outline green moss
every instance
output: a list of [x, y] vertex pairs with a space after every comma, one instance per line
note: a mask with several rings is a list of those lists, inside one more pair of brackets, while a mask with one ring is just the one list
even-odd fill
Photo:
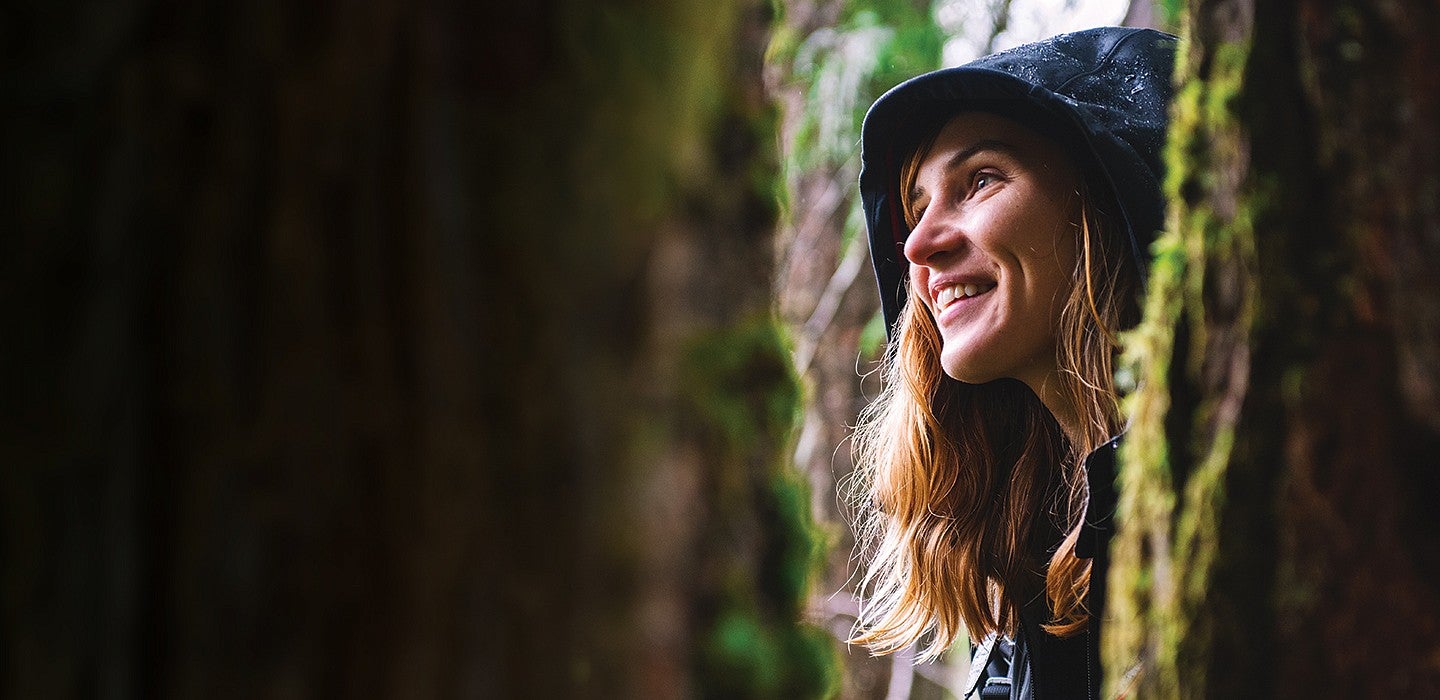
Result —
[[760, 442], [788, 436], [801, 411], [799, 385], [778, 323], [767, 318], [738, 325], [734, 328], [705, 335], [694, 341], [686, 355], [681, 377], [692, 406], [707, 427], [718, 434], [720, 446], [736, 455], [748, 452]]
[[754, 202], [767, 208], [763, 211], [752, 212], [756, 216], [762, 216], [769, 221], [777, 221], [788, 209], [788, 189], [778, 156], [774, 151], [775, 136], [780, 130], [780, 111], [777, 105], [766, 101], [763, 107], [759, 107], [747, 118], [751, 129], [750, 138], [756, 147], [766, 149], [765, 156], [750, 159], [748, 182]]
[[708, 684], [701, 690], [709, 697], [775, 697], [780, 687], [781, 677], [779, 645], [772, 632], [752, 612], [731, 609], [722, 614], [714, 626], [704, 651], [708, 668], [705, 677]]
[[838, 660], [832, 642], [822, 630], [809, 626], [795, 625], [783, 627], [768, 625], [752, 610], [736, 607], [727, 610], [720, 616], [702, 650], [702, 660], [704, 685], [698, 690], [701, 697], [718, 699], [747, 698], [785, 700], [801, 700], [833, 697], [838, 691]]
[[840, 687], [840, 664], [833, 638], [825, 631], [813, 626], [806, 625], [794, 629], [784, 640], [785, 654], [790, 664], [788, 672], [781, 685], [781, 698], [831, 698], [838, 694]]
[[[1217, 283], [1216, 275], [1254, 279], [1255, 260], [1253, 187], [1226, 179], [1244, 172], [1246, 142], [1236, 113], [1251, 47], [1245, 41], [1217, 46], [1201, 61], [1187, 41], [1180, 59], [1181, 83], [1172, 105], [1165, 192], [1172, 205], [1167, 233], [1156, 240], [1142, 324], [1126, 336], [1126, 362], [1139, 379], [1139, 388], [1126, 400], [1132, 423], [1122, 459], [1118, 532], [1113, 547], [1111, 603], [1118, 623], [1107, 628], [1106, 659], [1111, 668], [1126, 668], [1138, 658], [1149, 665], [1139, 692], [1148, 697], [1204, 696], [1211, 631], [1203, 608], [1220, 551], [1219, 528], [1225, 504], [1225, 485], [1235, 443], [1236, 397], [1226, 393], [1236, 388], [1202, 381], [1202, 364], [1219, 350], [1243, 353], [1254, 326], [1254, 290]], [[1181, 349], [1188, 363], [1175, 367], [1177, 330], [1185, 330], [1190, 345]], [[1206, 305], [1223, 296], [1227, 317], [1217, 318]], [[1192, 397], [1176, 416], [1172, 396]], [[1186, 75], [1204, 65], [1207, 75]]]
[[1116, 623], [1107, 628], [1104, 651], [1110, 668], [1128, 668], [1137, 658], [1156, 658], [1154, 631], [1163, 628], [1168, 611], [1168, 597], [1156, 593], [1167, 588], [1171, 570], [1167, 551], [1157, 551], [1157, 545], [1168, 544], [1175, 501], [1170, 472], [1169, 449], [1164, 422], [1170, 406], [1169, 379], [1174, 327], [1179, 323], [1184, 294], [1179, 293], [1186, 276], [1188, 258], [1182, 237], [1169, 231], [1156, 238], [1143, 323], [1125, 336], [1126, 362], [1140, 379], [1140, 388], [1127, 399], [1126, 408], [1133, 421], [1122, 453], [1119, 480], [1118, 531], [1112, 546], [1111, 594], [1109, 604]]
[[1230, 128], [1236, 125], [1236, 108], [1244, 86], [1245, 71], [1251, 52], [1250, 42], [1221, 43], [1214, 48], [1211, 71], [1204, 84], [1206, 119], [1211, 126], [1222, 128]]
[[741, 557], [726, 562], [714, 617], [704, 622], [696, 688], [704, 698], [824, 698], [836, 693], [839, 664], [827, 634], [800, 621], [815, 573], [822, 560], [826, 538], [812, 520], [808, 482], [787, 462], [791, 434], [800, 414], [800, 390], [778, 322], [768, 318], [702, 337], [686, 355], [684, 378], [701, 435], [733, 466], [720, 482], [716, 532], [749, 532], [758, 534], [758, 562]]
[[790, 469], [781, 469], [771, 483], [769, 510], [772, 517], [771, 525], [774, 539], [772, 561], [768, 562], [762, 574], [767, 585], [765, 592], [780, 606], [782, 614], [793, 616], [801, 614], [805, 600], [809, 592], [813, 573], [822, 563], [825, 549], [823, 534], [815, 527], [811, 513], [809, 485], [800, 474]]

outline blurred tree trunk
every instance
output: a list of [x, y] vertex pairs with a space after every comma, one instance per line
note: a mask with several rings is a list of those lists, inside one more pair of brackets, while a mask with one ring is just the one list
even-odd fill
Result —
[[826, 692], [832, 660], [823, 636], [798, 624], [814, 552], [806, 489], [782, 468], [798, 400], [784, 348], [770, 318], [775, 118], [759, 84], [769, 22], [765, 2], [467, 3], [374, 1], [341, 6], [151, 2], [35, 6], [6, 13], [3, 203], [0, 469], [0, 692], [7, 697], [812, 697]]
[[1158, 244], [1145, 325], [1132, 339], [1143, 377], [1122, 476], [1121, 531], [1116, 541], [1107, 660], [1112, 682], [1137, 658], [1144, 662], [1139, 697], [1440, 697], [1440, 548], [1440, 513], [1432, 502], [1440, 484], [1440, 139], [1440, 48], [1433, 40], [1440, 23], [1437, 7], [1197, 1], [1189, 9], [1170, 153], [1173, 232]]

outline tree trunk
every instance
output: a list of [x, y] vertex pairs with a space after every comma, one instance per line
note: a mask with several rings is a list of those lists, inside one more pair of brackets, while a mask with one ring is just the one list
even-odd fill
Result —
[[1435, 642], [1440, 636], [1440, 516], [1429, 501], [1440, 485], [1435, 459], [1440, 442], [1440, 248], [1440, 51], [1430, 39], [1440, 27], [1435, 7], [1388, 8], [1314, 3], [1197, 2], [1189, 7], [1169, 154], [1170, 232], [1157, 244], [1144, 325], [1130, 338], [1142, 378], [1122, 476], [1121, 530], [1116, 540], [1106, 658], [1112, 684], [1124, 685], [1123, 671], [1140, 660], [1139, 697], [1431, 697], [1440, 694]]
[[344, 5], [127, 2], [14, 11], [6, 21], [13, 56], [4, 69], [4, 262], [0, 500], [1, 693], [7, 697], [810, 697], [826, 693], [833, 661], [823, 634], [797, 624], [815, 551], [805, 488], [783, 466], [798, 399], [786, 352], [770, 316], [775, 118], [759, 83], [769, 20], [765, 2], [464, 3], [371, 1]]

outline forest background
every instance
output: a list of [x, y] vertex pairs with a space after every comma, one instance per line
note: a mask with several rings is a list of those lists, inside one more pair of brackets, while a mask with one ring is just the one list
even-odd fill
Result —
[[1112, 669], [1141, 660], [1140, 697], [1440, 697], [1440, 517], [1431, 502], [1440, 474], [1440, 83], [1440, 10], [1426, 3], [1243, 2], [1103, 3], [1026, 0], [551, 1], [489, 5], [441, 0], [325, 3], [117, 1], [21, 4], [4, 10], [0, 202], [0, 695], [29, 698], [277, 697], [930, 698], [957, 694], [962, 654], [922, 667], [843, 645], [855, 611], [855, 561], [841, 494], [850, 466], [844, 431], [869, 395], [881, 336], [854, 197], [859, 117], [881, 90], [928, 69], [1087, 24], [1159, 25], [1182, 36], [1166, 183], [1171, 210], [1128, 361], [1141, 382], [1132, 399], [1105, 655]]

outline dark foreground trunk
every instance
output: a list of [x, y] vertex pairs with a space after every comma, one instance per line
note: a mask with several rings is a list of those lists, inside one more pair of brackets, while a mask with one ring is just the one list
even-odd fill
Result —
[[761, 96], [760, 67], [769, 25], [764, 2], [418, 3], [378, 1], [342, 5], [125, 2], [7, 11], [4, 114], [0, 423], [0, 693], [8, 697], [533, 697], [814, 696], [824, 691], [830, 660], [824, 638], [796, 624], [813, 555], [805, 491], [780, 468], [797, 398], [784, 350], [769, 318], [773, 114]]

